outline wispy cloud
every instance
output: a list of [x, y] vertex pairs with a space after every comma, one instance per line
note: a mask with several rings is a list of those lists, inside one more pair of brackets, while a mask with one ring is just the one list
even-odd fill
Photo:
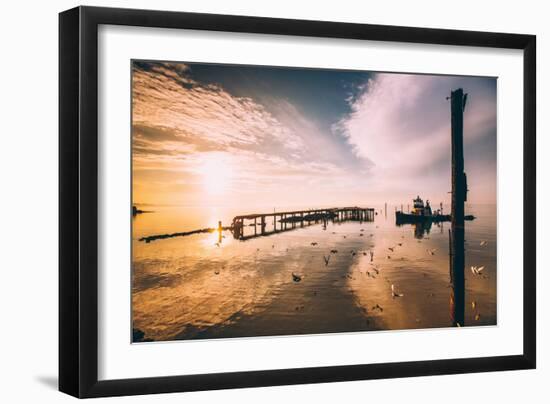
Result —
[[143, 63], [134, 65], [133, 80], [133, 125], [147, 126], [152, 130], [164, 131], [171, 130], [173, 135], [185, 138], [193, 137], [221, 146], [259, 144], [268, 138], [275, 140], [288, 149], [296, 149], [300, 147], [300, 138], [283, 125], [261, 105], [249, 98], [233, 96], [217, 85], [198, 83], [187, 76], [188, 68], [182, 64], [178, 69], [174, 69], [172, 64], [158, 63], [147, 64]]

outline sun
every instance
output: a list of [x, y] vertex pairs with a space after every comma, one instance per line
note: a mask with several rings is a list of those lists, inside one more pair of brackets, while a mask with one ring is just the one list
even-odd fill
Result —
[[221, 195], [227, 192], [233, 177], [233, 171], [231, 163], [225, 154], [210, 154], [205, 157], [200, 166], [199, 171], [202, 181], [202, 185], [207, 193], [213, 195]]

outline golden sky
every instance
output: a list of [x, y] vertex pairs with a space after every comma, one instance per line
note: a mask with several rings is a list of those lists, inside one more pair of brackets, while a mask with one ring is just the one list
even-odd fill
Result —
[[470, 191], [469, 201], [475, 203], [496, 203], [496, 79], [468, 77], [417, 75], [224, 65], [146, 62], [134, 62], [132, 94], [133, 164], [133, 200], [135, 204], [246, 207], [368, 205], [384, 203], [407, 203], [418, 194], [435, 202], [448, 202], [450, 186], [450, 106], [446, 98], [452, 89], [462, 87], [469, 95], [465, 116], [465, 161]]

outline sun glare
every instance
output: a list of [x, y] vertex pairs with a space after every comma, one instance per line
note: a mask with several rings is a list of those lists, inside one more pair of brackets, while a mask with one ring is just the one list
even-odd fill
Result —
[[199, 171], [202, 178], [202, 183], [206, 192], [213, 195], [220, 195], [226, 193], [233, 175], [231, 164], [226, 156], [218, 154], [213, 154], [206, 157], [200, 167]]

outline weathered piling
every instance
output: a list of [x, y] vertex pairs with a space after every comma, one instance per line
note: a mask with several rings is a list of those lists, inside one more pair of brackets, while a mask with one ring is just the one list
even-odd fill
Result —
[[451, 93], [451, 134], [452, 168], [452, 193], [451, 216], [451, 281], [453, 285], [451, 299], [451, 313], [453, 325], [460, 326], [464, 326], [465, 288], [465, 278], [464, 274], [465, 258], [464, 243], [465, 235], [464, 222], [465, 224], [464, 209], [464, 203], [467, 199], [467, 192], [466, 175], [464, 171], [463, 136], [463, 115], [467, 96], [460, 87]]

